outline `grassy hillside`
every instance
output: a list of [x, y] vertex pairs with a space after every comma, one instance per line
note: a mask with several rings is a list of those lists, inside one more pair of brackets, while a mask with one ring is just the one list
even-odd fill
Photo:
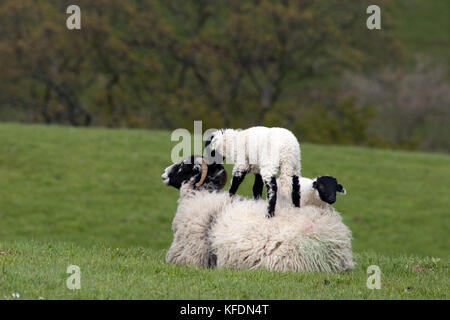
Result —
[[[164, 253], [172, 240], [171, 223], [177, 204], [177, 190], [163, 186], [160, 177], [163, 170], [170, 162], [171, 141], [169, 132], [159, 131], [90, 129], [2, 124], [0, 128], [0, 253], [0, 285], [0, 298], [9, 297], [13, 291], [29, 298], [197, 298], [391, 298], [446, 297], [449, 284], [448, 270], [449, 250], [448, 232], [450, 228], [448, 195], [450, 191], [450, 157], [444, 155], [385, 151], [360, 148], [302, 144], [302, 173], [306, 176], [329, 174], [335, 175], [348, 191], [347, 196], [339, 196], [336, 206], [354, 235], [354, 250], [359, 264], [356, 270], [344, 275], [307, 274], [279, 274], [261, 271], [202, 270], [168, 265], [164, 261]], [[74, 293], [65, 288], [66, 269], [69, 264], [79, 264], [86, 278], [83, 289]], [[366, 269], [369, 264], [380, 264], [386, 285], [376, 293], [365, 288]], [[240, 189], [242, 194], [250, 195], [252, 179], [248, 179]], [[330, 286], [322, 285], [324, 279], [330, 280]]]

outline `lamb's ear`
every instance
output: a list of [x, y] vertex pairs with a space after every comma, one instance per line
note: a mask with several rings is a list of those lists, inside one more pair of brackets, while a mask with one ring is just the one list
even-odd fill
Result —
[[317, 189], [317, 181], [313, 181], [312, 187], [314, 188], [312, 189]]
[[340, 184], [338, 184], [337, 187], [337, 192], [338, 192], [345, 195], [346, 193], [346, 191], [344, 187]]

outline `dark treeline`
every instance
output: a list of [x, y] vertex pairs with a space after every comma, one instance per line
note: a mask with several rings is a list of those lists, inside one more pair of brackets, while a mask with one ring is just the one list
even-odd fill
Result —
[[194, 120], [203, 120], [203, 127], [227, 127], [242, 128], [257, 124], [288, 127], [304, 141], [446, 151], [450, 150], [450, 145], [443, 135], [448, 134], [448, 84], [445, 73], [437, 76], [434, 70], [420, 71], [420, 66], [406, 71], [397, 71], [406, 59], [402, 44], [389, 31], [393, 21], [388, 12], [383, 11], [383, 31], [370, 31], [366, 27], [368, 1], [340, 0], [252, 0], [159, 0], [77, 0], [82, 12], [81, 30], [67, 30], [66, 25], [66, 9], [73, 1], [51, 0], [2, 0], [0, 4], [0, 82], [0, 120], [81, 126], [136, 127], [171, 129], [181, 127], [192, 129]]

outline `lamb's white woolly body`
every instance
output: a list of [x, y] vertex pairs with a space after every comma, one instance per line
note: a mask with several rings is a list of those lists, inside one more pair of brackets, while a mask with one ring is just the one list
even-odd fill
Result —
[[258, 126], [242, 130], [225, 129], [222, 134], [217, 136], [211, 142], [214, 149], [225, 156], [227, 163], [234, 163], [233, 174], [236, 172], [245, 172], [261, 174], [264, 182], [268, 182], [280, 171], [279, 181], [280, 181], [279, 191], [289, 197], [292, 189], [292, 176], [296, 175], [300, 176], [301, 167], [300, 163], [301, 159], [299, 144], [294, 134], [288, 130], [283, 128], [270, 128]]
[[312, 271], [339, 272], [353, 268], [351, 244], [351, 232], [343, 223], [339, 214], [331, 206], [325, 207], [305, 206], [297, 209], [285, 203], [277, 204], [275, 217], [269, 219], [265, 218], [266, 204], [264, 200], [254, 200], [237, 196], [230, 198], [227, 192], [194, 191], [187, 183], [181, 189], [179, 204], [172, 226], [174, 239], [166, 258], [168, 262], [206, 267], [249, 269], [260, 268], [279, 271]]

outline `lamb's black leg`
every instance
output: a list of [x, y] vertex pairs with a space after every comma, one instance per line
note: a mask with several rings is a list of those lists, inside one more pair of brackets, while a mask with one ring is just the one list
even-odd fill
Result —
[[253, 193], [254, 199], [258, 199], [262, 198], [262, 194], [264, 185], [262, 177], [260, 174], [255, 174], [255, 179], [253, 187]]
[[229, 192], [230, 195], [234, 195], [236, 192], [238, 188], [244, 179], [246, 174], [246, 172], [235, 172], [233, 175]]
[[301, 194], [299, 178], [298, 176], [294, 175], [292, 179], [292, 200], [295, 207], [300, 207]]
[[276, 206], [277, 194], [277, 185], [275, 177], [272, 177], [269, 183], [266, 182], [267, 192], [268, 206], [268, 210], [267, 217], [269, 218], [274, 216], [275, 206]]

